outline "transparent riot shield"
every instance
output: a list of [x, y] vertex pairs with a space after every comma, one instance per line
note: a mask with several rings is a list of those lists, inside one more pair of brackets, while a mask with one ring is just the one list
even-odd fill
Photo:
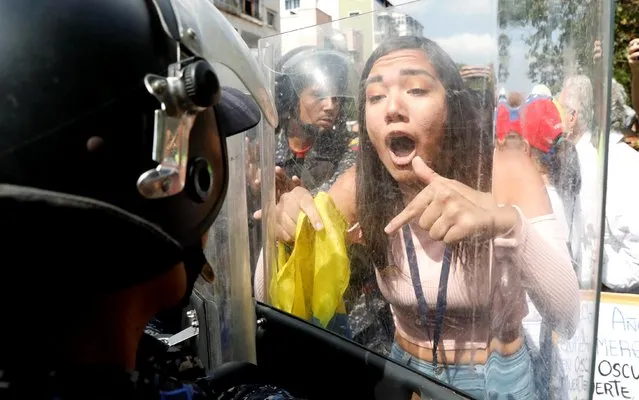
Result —
[[196, 283], [192, 302], [204, 320], [200, 322], [200, 330], [198, 347], [201, 359], [206, 363], [209, 370], [224, 362], [235, 361], [255, 362], [255, 313], [250, 286], [249, 243], [247, 206], [237, 206], [247, 202], [245, 182], [242, 178], [245, 170], [245, 134], [239, 134], [227, 139], [227, 146], [230, 175], [236, 179], [229, 179], [227, 196], [219, 215], [209, 231], [205, 252], [210, 268], [210, 275], [205, 272]]
[[[208, 233], [204, 249], [208, 264], [195, 284], [190, 306], [186, 311], [183, 323], [186, 327], [182, 336], [192, 335], [198, 355], [209, 373], [223, 363], [234, 361], [256, 363], [255, 346], [255, 310], [251, 287], [252, 270], [250, 243], [256, 243], [255, 227], [257, 223], [251, 214], [256, 209], [252, 206], [261, 198], [255, 189], [255, 137], [273, 136], [273, 129], [263, 115], [260, 123], [249, 131], [227, 138], [227, 152], [229, 176], [226, 198], [216, 219]], [[238, 77], [229, 69], [221, 65], [216, 65], [216, 72], [225, 77], [226, 84], [248, 92]], [[178, 336], [176, 340], [182, 340], [187, 338]]]
[[[533, 4], [491, 0], [476, 3], [417, 1], [260, 40], [260, 61], [273, 86], [281, 122], [275, 140], [269, 135], [260, 138], [262, 242], [254, 280], [255, 298], [377, 351], [391, 360], [478, 398], [588, 399], [594, 388], [593, 373], [601, 252], [611, 50], [611, 2], [606, 0], [541, 1]], [[316, 130], [302, 139], [290, 125], [291, 119], [311, 124], [333, 114], [336, 107], [348, 115], [349, 124], [329, 131]], [[321, 162], [329, 171], [324, 185], [308, 185], [299, 177]], [[294, 71], [285, 67], [296, 54], [342, 53], [333, 57], [305, 59], [311, 66]], [[293, 161], [299, 167], [295, 176], [281, 176]], [[343, 75], [357, 81], [337, 85]], [[335, 146], [321, 146], [328, 136]], [[358, 77], [341, 72], [356, 69]], [[346, 38], [336, 47], [334, 37]], [[603, 51], [594, 52], [596, 41]]]

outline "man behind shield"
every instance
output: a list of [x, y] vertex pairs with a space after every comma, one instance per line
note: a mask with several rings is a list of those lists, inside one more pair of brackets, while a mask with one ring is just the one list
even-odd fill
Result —
[[[226, 138], [257, 125], [261, 112], [272, 127], [277, 123], [276, 111], [257, 64], [237, 33], [209, 1], [158, 0], [92, 1], [0, 1], [0, 164], [0, 210], [3, 232], [2, 295], [0, 311], [8, 329], [2, 329], [0, 349], [1, 398], [209, 398], [236, 398], [241, 390], [243, 398], [292, 398], [286, 391], [267, 385], [216, 386], [194, 373], [189, 379], [173, 376], [165, 361], [170, 358], [164, 345], [142, 334], [149, 320], [163, 309], [180, 307], [188, 300], [195, 281], [206, 263], [201, 246], [222, 204], [229, 179], [237, 179], [227, 167]], [[215, 66], [220, 62], [236, 73], [255, 100], [230, 86]], [[151, 341], [154, 352], [143, 354], [141, 342]], [[173, 368], [183, 370], [189, 365], [184, 360]], [[141, 364], [151, 369], [138, 370]]]
[[[357, 136], [347, 130], [348, 108], [353, 108], [352, 101], [356, 95], [356, 85], [358, 77], [352, 61], [342, 52], [332, 49], [326, 49], [310, 46], [302, 46], [290, 51], [283, 56], [276, 67], [275, 76], [275, 98], [280, 121], [276, 147], [276, 161], [279, 192], [283, 193], [300, 182], [312, 192], [326, 191], [345, 170], [354, 165], [358, 146]], [[282, 180], [289, 181], [289, 185], [280, 184]]]

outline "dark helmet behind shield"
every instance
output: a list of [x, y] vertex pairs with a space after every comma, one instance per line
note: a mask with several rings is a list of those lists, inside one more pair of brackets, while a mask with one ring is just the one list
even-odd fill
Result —
[[349, 97], [354, 98], [357, 94], [357, 86], [359, 78], [353, 62], [348, 54], [338, 50], [330, 49], [324, 49], [314, 46], [301, 46], [286, 53], [275, 66], [275, 86], [274, 93], [277, 110], [281, 120], [297, 117], [299, 98], [303, 90], [310, 87], [315, 87], [326, 97]]
[[[201, 247], [201, 239], [212, 223], [224, 199], [229, 173], [226, 160], [226, 137], [256, 126], [262, 113], [273, 126], [277, 121], [276, 111], [256, 62], [235, 30], [208, 0], [118, 0], [20, 1], [0, 0], [0, 212], [4, 234], [11, 233], [3, 245], [6, 254], [13, 253], [22, 259], [11, 269], [24, 271], [54, 261], [65, 266], [37, 269], [37, 277], [59, 287], [94, 293], [116, 290], [151, 279], [185, 258], [185, 249]], [[233, 70], [256, 100], [226, 85], [225, 73]], [[73, 285], [76, 278], [91, 281], [90, 288]]]

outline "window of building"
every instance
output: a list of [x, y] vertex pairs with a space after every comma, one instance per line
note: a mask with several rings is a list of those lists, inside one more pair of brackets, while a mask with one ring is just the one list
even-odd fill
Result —
[[244, 0], [243, 3], [243, 12], [248, 15], [255, 18], [260, 18], [259, 7], [259, 0]]
[[267, 25], [274, 27], [275, 25], [275, 18], [276, 16], [274, 11], [268, 10], [267, 13]]
[[301, 7], [300, 6], [300, 0], [285, 0], [285, 9], [288, 10], [289, 10]]

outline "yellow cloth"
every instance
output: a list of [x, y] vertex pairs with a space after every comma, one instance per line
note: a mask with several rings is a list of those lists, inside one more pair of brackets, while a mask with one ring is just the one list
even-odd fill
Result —
[[294, 249], [290, 253], [286, 244], [280, 242], [278, 246], [278, 256], [277, 269], [274, 269], [270, 287], [271, 304], [281, 310], [307, 320], [317, 319], [322, 327], [326, 327], [336, 313], [345, 314], [343, 296], [350, 280], [350, 268], [345, 239], [347, 222], [335, 205], [328, 194], [322, 192], [315, 197], [314, 202], [323, 222], [324, 229], [316, 231], [304, 213], [300, 214], [297, 223]]

